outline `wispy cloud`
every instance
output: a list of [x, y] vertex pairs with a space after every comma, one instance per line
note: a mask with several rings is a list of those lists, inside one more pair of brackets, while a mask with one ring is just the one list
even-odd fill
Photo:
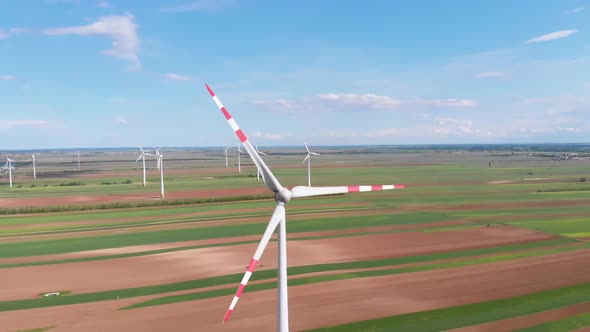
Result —
[[22, 33], [26, 31], [26, 29], [20, 28], [11, 28], [7, 29], [0, 29], [0, 40], [6, 39], [15, 35], [18, 34]]
[[199, 0], [179, 5], [161, 8], [160, 11], [163, 12], [178, 13], [183, 12], [206, 11], [213, 11], [222, 10], [230, 7], [234, 5], [235, 0]]
[[253, 133], [252, 137], [257, 138], [259, 138], [269, 140], [279, 140], [293, 136], [292, 134], [288, 134], [282, 133], [284, 134], [276, 133], [263, 133], [259, 131]]
[[419, 100], [418, 103], [429, 106], [442, 107], [461, 107], [459, 108], [468, 107], [474, 107], [478, 105], [476, 101], [469, 99], [459, 99], [450, 98], [446, 99], [429, 99]]
[[344, 94], [331, 93], [291, 100], [284, 99], [266, 100], [257, 100], [253, 102], [254, 104], [268, 109], [272, 111], [325, 111], [348, 110], [364, 111], [369, 110], [398, 110], [401, 106], [408, 107], [424, 106], [433, 107], [467, 108], [478, 106], [477, 102], [470, 99], [456, 99], [452, 98], [442, 99], [431, 99], [401, 100], [389, 96], [370, 94]]
[[49, 121], [45, 120], [0, 120], [0, 130], [4, 130], [11, 129], [18, 127], [47, 127], [53, 124]]
[[555, 40], [567, 37], [578, 32], [578, 30], [572, 29], [570, 30], [562, 30], [535, 37], [524, 42], [528, 44], [533, 43], [544, 42], [548, 41]]
[[566, 10], [565, 13], [568, 14], [575, 14], [580, 12], [586, 9], [586, 7], [578, 7], [570, 10]]
[[474, 77], [475, 78], [479, 79], [494, 78], [504, 77], [506, 73], [497, 71], [492, 71], [490, 72], [483, 72], [475, 74]]
[[106, 9], [113, 8], [113, 6], [109, 3], [105, 1], [101, 1], [97, 3], [97, 5], [98, 7]]
[[590, 89], [590, 82], [586, 83], [585, 82], [584, 86], [586, 89]]
[[0, 75], [0, 81], [3, 81], [16, 80], [16, 77], [12, 75]]
[[177, 81], [182, 82], [190, 82], [194, 80], [191, 77], [174, 73], [167, 73], [169, 74], [165, 74], [164, 77], [169, 80]]
[[374, 109], [396, 109], [400, 105], [400, 101], [391, 97], [372, 94], [337, 94], [331, 93], [329, 94], [320, 94], [318, 97], [319, 100], [344, 106], [359, 107]]
[[118, 124], [122, 124], [125, 125], [129, 123], [129, 120], [126, 118], [121, 116], [117, 116], [113, 118], [113, 121]]
[[140, 68], [140, 63], [138, 55], [140, 40], [137, 30], [138, 26], [135, 24], [133, 15], [128, 14], [124, 16], [108, 16], [102, 17], [97, 21], [88, 25], [80, 26], [56, 28], [48, 29], [44, 30], [44, 34], [53, 36], [66, 35], [73, 35], [90, 36], [92, 35], [105, 36], [112, 40], [112, 48], [103, 51], [103, 54], [119, 58], [128, 61], [133, 61], [136, 70]]

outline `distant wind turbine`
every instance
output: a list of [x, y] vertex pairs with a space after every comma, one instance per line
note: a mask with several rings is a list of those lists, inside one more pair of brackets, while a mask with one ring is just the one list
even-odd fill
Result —
[[311, 155], [321, 156], [319, 155], [321, 154], [317, 153], [311, 152], [308, 147], [306, 143], [305, 146], [305, 147], [307, 151], [307, 155], [303, 161], [304, 164], [307, 160], [308, 166], [308, 186], [311, 187]]
[[77, 167], [79, 171], [80, 169], [80, 153], [78, 152], [76, 153], [77, 157]]
[[146, 184], [146, 170], [145, 157], [146, 155], [150, 156], [154, 156], [144, 151], [142, 147], [140, 145], [139, 149], [140, 148], [141, 153], [139, 157], [137, 158], [136, 162], [137, 162], [141, 159], [142, 159], [143, 167], [143, 185], [145, 188]]
[[161, 166], [161, 161], [159, 149], [160, 151], [160, 149], [154, 147], [154, 148], [156, 152], [155, 154], [157, 161], [156, 165], [158, 170], [160, 170]]
[[[263, 152], [262, 152], [259, 150], [257, 145], [255, 145], [255, 149], [256, 151], [259, 155], [263, 155], [267, 156], [267, 154]], [[260, 180], [260, 177], [261, 173], [260, 169], [257, 166], [257, 182], [261, 181]]]
[[241, 174], [241, 153], [243, 153], [243, 152], [240, 147], [239, 144], [237, 148], [238, 164], [238, 173]]
[[158, 163], [160, 167], [159, 166], [160, 171], [161, 189], [161, 199], [164, 199], [165, 197], [164, 184], [164, 173], [163, 158], [163, 154], [157, 153], [157, 157], [159, 161]]
[[230, 147], [225, 147], [224, 151], [225, 153], [225, 167], [228, 168], [228, 150], [230, 150]]
[[12, 164], [14, 161], [7, 156], [9, 155], [6, 155], [7, 163], [8, 163], [9, 181], [10, 186], [10, 190], [11, 192], [13, 187], [12, 174]]
[[36, 179], [36, 158], [34, 154], [30, 155], [32, 156], [33, 168], [33, 175], [35, 181]]

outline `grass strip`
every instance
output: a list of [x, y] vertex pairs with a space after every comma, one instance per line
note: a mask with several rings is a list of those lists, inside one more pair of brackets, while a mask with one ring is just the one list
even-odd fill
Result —
[[453, 307], [394, 316], [319, 329], [310, 330], [316, 332], [358, 332], [362, 331], [383, 332], [390, 331], [394, 328], [399, 331], [428, 332], [434, 332], [485, 323], [544, 311], [588, 301], [590, 297], [590, 282], [563, 288], [529, 294], [522, 296]]
[[546, 331], [557, 332], [562, 332], [572, 331], [581, 328], [585, 327], [590, 326], [590, 313], [586, 313], [574, 316], [563, 319], [545, 323], [534, 326], [527, 328], [515, 330], [521, 332], [542, 332]]
[[[178, 242], [262, 234], [267, 222], [261, 223], [207, 227], [175, 229], [169, 229], [146, 232], [126, 234], [116, 234], [38, 241], [6, 243], [0, 244], [0, 258], [10, 258], [56, 254], [130, 246], [139, 245]], [[407, 224], [416, 224], [451, 220], [450, 217], [438, 213], [420, 212], [401, 214], [390, 214], [371, 216], [330, 217], [291, 221], [288, 226], [290, 233], [295, 233], [315, 231], [340, 230], [362, 227], [370, 227], [389, 226]]]
[[[241, 280], [243, 273], [208, 278], [168, 284], [148, 286], [134, 288], [68, 295], [61, 297], [28, 299], [0, 302], [0, 311], [18, 310], [110, 300], [121, 298], [128, 298], [216, 286], [236, 284]], [[558, 239], [528, 243], [479, 249], [462, 251], [463, 256], [458, 252], [454, 252], [384, 259], [379, 260], [342, 263], [321, 264], [288, 268], [288, 275], [293, 276], [309, 273], [397, 265], [402, 264], [423, 262], [490, 253], [530, 248], [574, 242], [568, 239]], [[410, 267], [406, 268], [358, 272], [332, 276], [324, 276], [301, 279], [310, 282], [317, 282], [368, 276], [374, 276], [398, 273], [421, 271], [432, 269], [443, 268], [491, 262], [499, 260], [528, 257], [537, 255], [555, 253], [590, 247], [590, 243], [582, 243], [578, 246], [552, 248], [508, 255], [483, 258], [461, 262], [452, 262]], [[252, 280], [261, 280], [276, 278], [276, 269], [258, 271], [252, 276]], [[225, 291], [232, 292], [236, 290], [232, 288]], [[249, 287], [249, 292], [253, 288]], [[214, 295], [219, 293], [210, 293]]]

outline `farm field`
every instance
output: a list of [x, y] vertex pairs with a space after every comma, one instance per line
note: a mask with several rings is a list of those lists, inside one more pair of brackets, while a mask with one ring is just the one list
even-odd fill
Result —
[[[411, 149], [407, 148], [315, 148], [323, 156], [313, 159], [312, 186], [405, 183], [407, 189], [292, 200], [287, 209], [290, 320], [293, 331], [567, 331], [590, 327], [590, 180], [590, 160], [561, 160], [524, 151]], [[273, 237], [229, 322], [220, 323], [274, 208], [274, 199], [262, 182], [258, 183], [252, 161], [242, 156], [242, 175], [237, 174], [235, 155], [230, 156], [230, 168], [224, 168], [223, 149], [187, 150], [177, 149], [165, 152], [166, 200], [159, 199], [159, 177], [154, 160], [149, 160], [147, 188], [141, 185], [141, 172], [135, 151], [84, 152], [79, 172], [72, 157], [48, 152], [37, 155], [37, 181], [28, 162], [17, 164], [12, 192], [4, 176], [0, 187], [0, 331], [276, 331], [276, 243]], [[308, 179], [302, 151], [293, 148], [269, 148], [265, 160], [284, 186], [304, 185]], [[42, 296], [53, 291], [61, 295]]]

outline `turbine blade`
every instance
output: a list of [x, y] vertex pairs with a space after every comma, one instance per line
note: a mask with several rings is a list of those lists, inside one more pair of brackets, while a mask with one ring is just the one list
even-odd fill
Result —
[[142, 157], [142, 155], [141, 155], [137, 158], [136, 162], [138, 162]]
[[264, 182], [268, 189], [274, 192], [279, 192], [283, 187], [275, 177], [259, 155], [258, 154], [244, 133], [213, 91], [208, 84], [204, 84], [211, 96], [224, 115], [229, 124], [241, 142], [253, 161], [260, 170], [265, 181]]
[[309, 155], [310, 151], [307, 145], [308, 144], [305, 144], [306, 151], [307, 151]]
[[309, 157], [310, 156], [308, 153], [302, 162], [303, 163], [305, 163]]
[[320, 154], [319, 153], [311, 152], [309, 153], [312, 155], [320, 156]]
[[322, 187], [317, 187], [297, 186], [291, 189], [294, 198], [306, 197], [315, 196], [335, 194], [340, 194], [356, 192], [378, 191], [383, 190], [402, 189], [407, 187], [403, 184], [395, 184], [393, 185], [368, 185], [346, 186]]
[[270, 221], [257, 248], [237, 291], [224, 317], [223, 322], [227, 321], [235, 308], [235, 307], [259, 261], [268, 243], [280, 221], [285, 218], [285, 209], [283, 203], [278, 203], [273, 213]]

